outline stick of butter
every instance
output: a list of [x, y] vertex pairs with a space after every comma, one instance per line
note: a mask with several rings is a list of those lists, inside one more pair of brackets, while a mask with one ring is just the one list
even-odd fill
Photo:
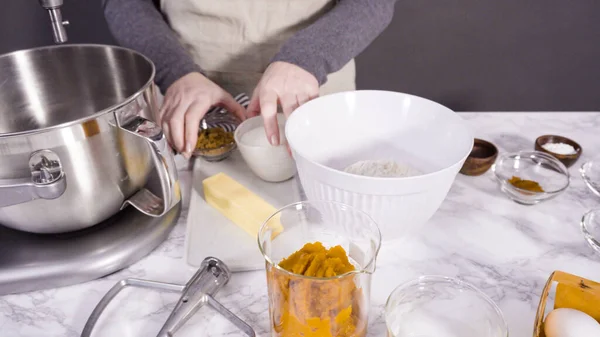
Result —
[[[262, 224], [272, 215], [278, 210], [254, 193], [224, 173], [219, 173], [203, 180], [203, 187], [206, 202], [220, 212], [226, 217], [253, 237], [256, 238]], [[269, 221], [269, 227], [273, 229], [273, 237], [278, 234], [283, 230], [278, 214]]]

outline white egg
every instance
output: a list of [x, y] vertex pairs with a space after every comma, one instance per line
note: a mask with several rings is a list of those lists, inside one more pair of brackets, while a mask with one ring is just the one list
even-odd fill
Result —
[[600, 324], [592, 317], [583, 312], [574, 309], [560, 308], [552, 311], [547, 317], [544, 324], [544, 330], [546, 337], [600, 337]]

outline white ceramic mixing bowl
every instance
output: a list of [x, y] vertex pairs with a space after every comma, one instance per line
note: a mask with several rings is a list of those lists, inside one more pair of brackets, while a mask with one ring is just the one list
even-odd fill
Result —
[[[292, 114], [286, 125], [286, 136], [294, 157], [302, 185], [309, 200], [333, 200], [351, 205], [364, 211], [373, 217], [380, 227], [384, 242], [399, 238], [425, 223], [437, 210], [446, 196], [458, 172], [473, 147], [472, 132], [461, 118], [451, 110], [430, 100], [406, 94], [382, 91], [354, 91], [323, 96], [303, 105]], [[391, 159], [419, 170], [424, 175], [396, 178], [382, 178], [362, 176], [345, 173], [343, 169], [359, 160]]]

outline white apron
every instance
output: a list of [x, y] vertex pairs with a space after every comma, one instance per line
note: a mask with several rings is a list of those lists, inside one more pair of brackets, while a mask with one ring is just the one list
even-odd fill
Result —
[[[273, 56], [278, 52], [281, 45], [297, 31], [306, 27], [315, 21], [335, 5], [335, 0], [161, 0], [161, 10], [167, 18], [171, 27], [175, 32], [196, 63], [203, 69], [208, 77], [234, 96], [240, 93], [252, 94], [254, 89]], [[353, 59], [336, 73], [329, 74], [327, 82], [319, 89], [321, 95], [355, 89], [355, 64]]]

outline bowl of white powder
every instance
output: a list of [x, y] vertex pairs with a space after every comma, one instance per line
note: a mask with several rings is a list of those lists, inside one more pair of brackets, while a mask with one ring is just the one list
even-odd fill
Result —
[[346, 167], [343, 171], [352, 174], [373, 177], [385, 177], [389, 178], [400, 177], [408, 177], [421, 175], [423, 173], [415, 168], [405, 164], [401, 164], [391, 159], [380, 159], [378, 160], [362, 160], [354, 163]]
[[383, 91], [354, 91], [322, 96], [299, 107], [289, 118], [286, 127], [286, 137], [292, 151], [303, 188], [309, 200], [331, 200], [351, 205], [364, 211], [373, 217], [380, 227], [384, 241], [398, 239], [423, 225], [437, 210], [445, 198], [458, 172], [471, 151], [473, 144], [473, 135], [466, 122], [451, 110], [430, 100], [406, 94]]
[[536, 151], [544, 152], [551, 155], [563, 163], [568, 168], [577, 162], [582, 153], [582, 149], [580, 145], [571, 139], [562, 136], [554, 135], [543, 135], [536, 139], [534, 147]]
[[257, 116], [246, 120], [239, 125], [234, 134], [234, 138], [245, 162], [254, 173], [263, 180], [270, 182], [279, 182], [287, 180], [294, 176], [296, 172], [296, 168], [294, 162], [287, 149], [287, 143], [285, 139], [284, 129], [285, 125], [285, 117], [281, 114], [277, 114], [280, 133], [280, 145], [276, 146], [272, 146], [267, 138], [264, 127], [262, 116]]

